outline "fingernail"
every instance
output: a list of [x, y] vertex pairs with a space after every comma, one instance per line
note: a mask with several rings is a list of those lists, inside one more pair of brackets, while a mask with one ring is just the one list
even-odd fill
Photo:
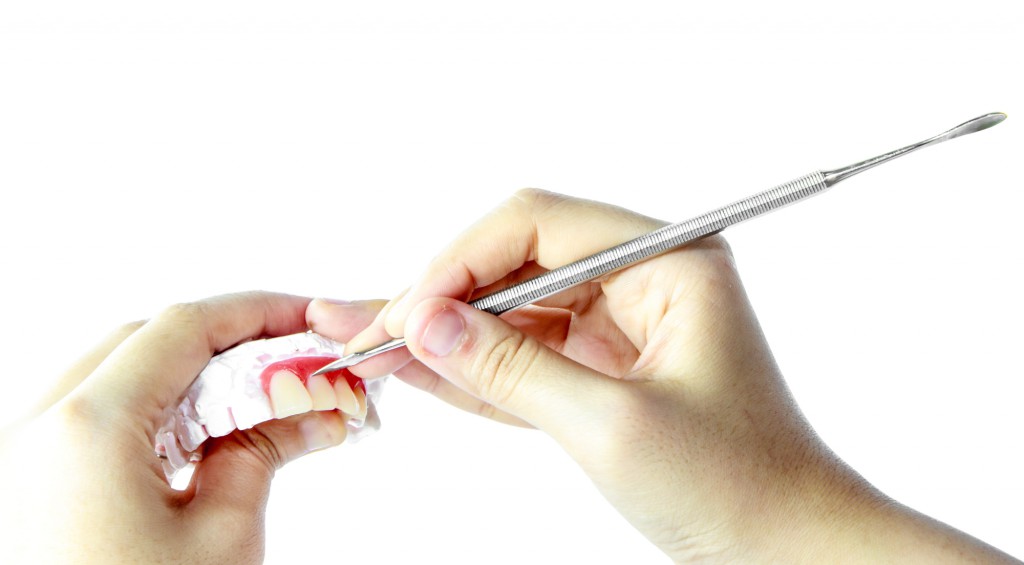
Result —
[[465, 331], [465, 324], [463, 319], [455, 310], [448, 308], [444, 308], [431, 319], [426, 328], [422, 340], [422, 346], [431, 354], [441, 357], [445, 356], [455, 349]]
[[323, 418], [318, 415], [303, 419], [299, 424], [299, 430], [305, 443], [306, 453], [338, 445], [344, 440], [344, 435], [340, 433], [333, 433], [333, 432]]

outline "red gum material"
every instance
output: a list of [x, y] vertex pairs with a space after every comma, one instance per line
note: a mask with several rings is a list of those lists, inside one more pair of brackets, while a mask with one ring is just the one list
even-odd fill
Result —
[[[310, 356], [308, 357], [296, 357], [275, 362], [266, 366], [261, 374], [261, 384], [265, 393], [269, 397], [270, 380], [275, 374], [281, 371], [286, 371], [296, 375], [305, 386], [309, 375], [333, 361], [338, 357], [322, 356]], [[358, 387], [363, 389], [365, 394], [365, 388], [360, 378], [352, 374], [346, 369], [339, 370], [326, 373], [324, 375], [332, 386], [339, 376], [343, 376], [353, 391]]]

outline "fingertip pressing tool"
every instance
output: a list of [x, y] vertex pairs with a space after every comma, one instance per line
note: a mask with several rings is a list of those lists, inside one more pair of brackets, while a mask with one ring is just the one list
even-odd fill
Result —
[[[625, 267], [674, 249], [701, 238], [718, 232], [732, 225], [767, 213], [825, 191], [841, 181], [861, 172], [921, 148], [989, 128], [1003, 121], [1007, 115], [1003, 113], [989, 113], [970, 120], [936, 136], [842, 168], [826, 171], [817, 171], [680, 223], [669, 225], [639, 237], [471, 302], [471, 306], [496, 315], [502, 314]], [[370, 349], [345, 355], [312, 374], [317, 375], [348, 367], [380, 354], [406, 346], [404, 338], [397, 338]]]

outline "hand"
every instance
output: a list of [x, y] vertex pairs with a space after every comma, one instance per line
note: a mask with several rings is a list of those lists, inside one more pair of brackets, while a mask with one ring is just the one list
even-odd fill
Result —
[[[711, 237], [497, 318], [474, 309], [463, 302], [658, 228], [662, 223], [621, 209], [533, 190], [521, 192], [458, 238], [433, 261], [412, 288], [388, 304], [369, 327], [349, 341], [347, 351], [361, 350], [404, 334], [409, 350], [387, 353], [352, 369], [368, 379], [390, 373], [456, 406], [503, 422], [539, 428], [559, 442], [620, 512], [664, 552], [678, 561], [775, 562], [907, 561], [934, 562], [1008, 558], [980, 542], [889, 501], [840, 460], [819, 439], [799, 411], [775, 363], [745, 295], [728, 246], [720, 236]], [[325, 335], [348, 329], [346, 308], [316, 300], [306, 313], [309, 324]]]
[[264, 548], [263, 515], [274, 470], [310, 451], [336, 445], [345, 440], [346, 428], [337, 412], [312, 412], [210, 440], [189, 490], [177, 493], [169, 488], [151, 444], [165, 407], [172, 405], [215, 353], [247, 339], [305, 331], [304, 311], [309, 300], [290, 296], [256, 293], [226, 296], [170, 308], [149, 322], [132, 324], [118, 330], [68, 372], [32, 418], [0, 435], [0, 465], [6, 475], [0, 490], [4, 562], [19, 563], [260, 563]]

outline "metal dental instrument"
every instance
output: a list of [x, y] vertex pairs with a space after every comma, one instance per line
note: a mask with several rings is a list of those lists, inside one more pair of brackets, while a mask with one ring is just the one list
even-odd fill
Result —
[[[856, 174], [921, 148], [992, 127], [1007, 118], [1005, 113], [989, 113], [963, 123], [945, 132], [920, 142], [841, 168], [828, 171], [817, 171], [720, 208], [677, 224], [670, 225], [510, 287], [470, 302], [476, 308], [497, 315], [513, 310], [580, 284], [718, 232], [729, 226], [761, 215], [817, 194]], [[403, 347], [406, 340], [397, 338], [368, 350], [345, 355], [312, 374], [317, 375], [351, 366], [377, 355]]]

